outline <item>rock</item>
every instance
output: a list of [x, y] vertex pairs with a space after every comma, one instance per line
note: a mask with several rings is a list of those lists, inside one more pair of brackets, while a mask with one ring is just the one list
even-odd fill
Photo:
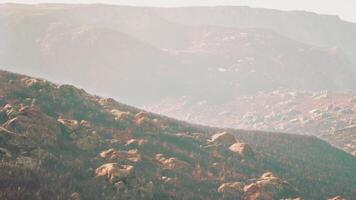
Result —
[[30, 78], [25, 78], [21, 80], [25, 85], [27, 87], [29, 87], [42, 86], [42, 87], [46, 85], [44, 84], [49, 84], [46, 80], [42, 79]]
[[108, 178], [109, 182], [114, 183], [121, 180], [125, 179], [134, 172], [134, 167], [130, 165], [120, 165], [116, 163], [108, 163], [106, 164], [105, 164], [96, 169], [95, 173], [96, 177], [106, 176]]
[[338, 196], [334, 197], [327, 200], [347, 200], [345, 199], [340, 196]]
[[226, 198], [226, 194], [229, 197], [235, 197], [237, 198], [242, 196], [244, 191], [243, 190], [243, 185], [239, 182], [235, 182], [231, 183], [225, 183], [219, 186], [218, 191], [220, 193], [222, 193]]
[[69, 199], [72, 200], [81, 200], [80, 194], [77, 192], [75, 192], [71, 194]]
[[252, 149], [248, 144], [244, 143], [236, 143], [232, 145], [229, 148], [229, 150], [237, 154], [242, 157], [253, 157], [254, 155], [254, 153]]
[[168, 158], [164, 158], [162, 154], [157, 154], [155, 157], [157, 161], [159, 161], [163, 166], [163, 168], [173, 170], [188, 170], [192, 169], [192, 166], [186, 162], [182, 161], [175, 157]]
[[136, 163], [141, 161], [141, 157], [137, 149], [133, 150], [125, 151], [117, 151], [113, 149], [109, 149], [109, 150], [101, 152], [100, 155], [103, 158], [107, 158], [112, 160], [115, 159], [119, 159], [128, 160]]
[[235, 139], [234, 135], [231, 134], [226, 132], [221, 132], [223, 133], [218, 133], [213, 135], [211, 139], [211, 141], [217, 143], [222, 144], [226, 146], [229, 146], [235, 143], [236, 143], [236, 139]]
[[64, 125], [66, 127], [71, 131], [75, 131], [79, 129], [80, 125], [78, 121], [77, 120], [73, 120], [61, 118], [60, 117], [57, 121]]
[[116, 121], [118, 121], [122, 123], [124, 122], [128, 124], [126, 125], [130, 125], [133, 122], [134, 118], [134, 116], [129, 112], [123, 112], [116, 109], [114, 109], [109, 112], [114, 116]]
[[165, 176], [162, 176], [160, 179], [163, 183], [168, 184], [172, 184], [172, 185], [177, 183], [177, 179]]
[[103, 106], [114, 107], [118, 106], [120, 104], [113, 99], [111, 98], [100, 98], [98, 101], [99, 105]]
[[135, 115], [135, 119], [136, 121], [142, 118], [150, 116], [149, 115], [149, 113], [145, 112], [140, 112]]
[[132, 139], [128, 141], [127, 141], [125, 145], [125, 146], [132, 147], [140, 147], [148, 143], [148, 141], [144, 139]]
[[148, 115], [148, 113], [144, 112], [139, 112], [135, 117], [135, 124], [142, 129], [142, 131], [149, 133], [157, 132], [161, 127], [159, 120], [155, 119], [150, 119]]
[[314, 115], [319, 115], [322, 111], [318, 109], [314, 109], [308, 112], [311, 114]]
[[[295, 191], [287, 182], [283, 181], [270, 172], [267, 172], [262, 175], [255, 183], [252, 183], [244, 187], [245, 199], [248, 200], [252, 200], [259, 199], [268, 200], [281, 199], [290, 198], [294, 198], [296, 193]], [[287, 196], [287, 195], [291, 195], [292, 196]]]

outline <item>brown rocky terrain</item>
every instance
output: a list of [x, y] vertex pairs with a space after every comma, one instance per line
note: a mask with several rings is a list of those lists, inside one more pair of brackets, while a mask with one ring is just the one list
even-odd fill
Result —
[[345, 153], [314, 137], [262, 132], [235, 130], [225, 130], [194, 125], [146, 112], [118, 103], [113, 100], [90, 95], [84, 91], [68, 85], [55, 85], [45, 80], [1, 71], [0, 76], [0, 101], [1, 105], [0, 120], [0, 199], [7, 199], [175, 199], [283, 199], [300, 197], [306, 199], [326, 199], [338, 196], [350, 199], [355, 195], [356, 159]]

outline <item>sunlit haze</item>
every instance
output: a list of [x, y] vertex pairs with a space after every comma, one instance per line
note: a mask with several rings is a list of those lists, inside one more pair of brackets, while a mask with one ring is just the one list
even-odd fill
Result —
[[149, 0], [151, 1], [143, 0], [98, 0], [45, 0], [28, 0], [24, 1], [18, 0], [0, 0], [0, 3], [8, 2], [19, 3], [44, 3], [42, 2], [51, 3], [97, 3], [118, 4], [123, 5], [146, 6], [204, 6], [227, 5], [241, 5], [255, 7], [259, 7], [276, 9], [287, 10], [303, 10], [315, 12], [323, 14], [337, 15], [346, 20], [356, 22], [356, 1], [350, 0], [329, 0], [319, 1], [301, 0], [297, 1], [275, 0], [243, 0], [239, 1], [235, 0], [192, 0], [188, 1], [176, 0], [165, 1], [161, 0]]

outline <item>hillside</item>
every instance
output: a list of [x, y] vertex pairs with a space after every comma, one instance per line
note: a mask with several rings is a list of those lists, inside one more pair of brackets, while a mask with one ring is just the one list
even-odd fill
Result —
[[1, 71], [0, 76], [1, 115], [0, 140], [1, 166], [0, 175], [0, 199], [46, 199], [55, 197], [59, 199], [138, 199], [237, 199], [276, 199], [300, 197], [307, 199], [325, 199], [340, 195], [346, 198], [355, 196], [356, 158], [345, 153], [314, 137], [236, 130], [225, 130], [194, 125], [189, 124], [146, 112], [118, 103], [113, 100], [90, 95], [84, 91], [68, 85], [55, 85], [45, 80]]

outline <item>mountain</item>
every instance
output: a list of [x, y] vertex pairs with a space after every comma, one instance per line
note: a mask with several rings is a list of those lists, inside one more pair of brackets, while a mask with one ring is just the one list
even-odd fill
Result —
[[57, 85], [42, 79], [0, 71], [0, 82], [1, 123], [0, 132], [0, 199], [139, 199], [234, 199], [239, 198], [248, 200], [257, 199], [281, 199], [301, 197], [307, 199], [327, 199], [338, 195], [350, 199], [355, 196], [356, 158], [345, 153], [314, 137], [287, 134], [212, 128], [190, 124], [147, 112], [119, 103], [114, 100], [91, 95], [82, 90], [69, 85]]
[[[248, 94], [264, 90], [271, 91], [279, 87], [284, 87], [293, 89], [334, 90], [355, 89], [356, 70], [346, 47], [335, 44], [323, 38], [325, 45], [293, 37], [289, 31], [283, 32], [275, 27], [289, 27], [297, 33], [304, 32], [312, 37], [317, 32], [344, 23], [347, 28], [336, 31], [338, 35], [349, 32], [355, 25], [323, 16], [294, 12], [284, 12], [237, 7], [195, 8], [153, 8], [101, 5], [77, 5], [43, 4], [36, 5], [2, 4], [0, 8], [0, 36], [4, 42], [0, 46], [0, 66], [5, 69], [43, 77], [59, 83], [71, 83], [85, 88], [92, 92], [106, 96], [113, 96], [125, 102], [140, 106], [159, 101], [164, 97], [178, 98], [182, 96], [194, 96], [222, 102], [231, 100], [235, 93]], [[309, 17], [322, 27], [306, 31], [306, 27], [292, 25], [294, 21], [309, 23]], [[243, 26], [244, 22], [238, 23], [241, 18], [252, 21], [250, 26]], [[271, 19], [278, 18], [273, 26], [265, 18], [271, 14]], [[286, 17], [293, 19], [290, 26], [284, 26]], [[194, 16], [200, 14], [190, 21], [186, 16]], [[353, 37], [349, 41], [345, 45], [352, 45]], [[212, 16], [217, 16], [216, 20], [210, 20]], [[347, 39], [346, 35], [339, 40]], [[265, 26], [259, 25], [265, 21]]]
[[221, 7], [202, 7], [161, 9], [157, 9], [160, 16], [168, 20], [182, 24], [195, 26], [206, 25], [220, 26], [240, 28], [262, 28], [272, 30], [280, 34], [295, 40], [305, 43], [322, 47], [335, 47], [339, 48], [343, 51], [355, 62], [355, 58], [356, 53], [355, 49], [356, 45], [355, 39], [356, 31], [356, 27], [355, 23], [344, 21], [337, 16], [327, 15], [322, 15], [310, 12], [302, 11], [282, 11], [269, 9], [245, 7], [219, 6]]

